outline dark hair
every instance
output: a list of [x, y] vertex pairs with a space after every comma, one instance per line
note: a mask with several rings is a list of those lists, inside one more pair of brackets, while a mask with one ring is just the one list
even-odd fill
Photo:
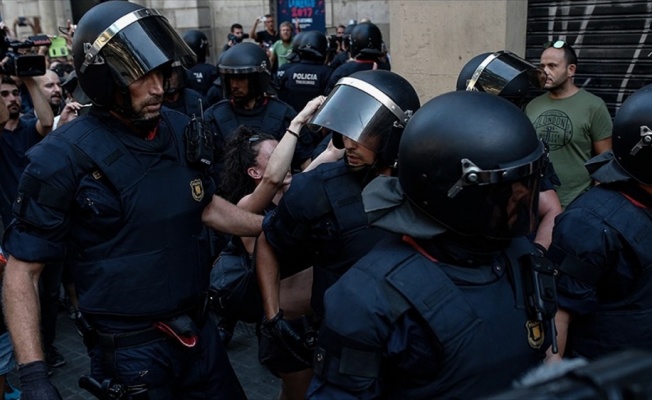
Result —
[[235, 24], [231, 25], [230, 32], [233, 32], [234, 29], [243, 29], [243, 26], [242, 25], [238, 23], [233, 23]]
[[268, 140], [278, 140], [274, 137], [265, 133], [259, 132], [244, 125], [240, 125], [227, 140], [224, 146], [223, 168], [220, 173], [219, 194], [230, 202], [235, 204], [245, 196], [253, 192], [255, 188], [255, 183], [251, 177], [247, 174], [247, 169], [256, 165], [256, 159], [259, 153], [261, 143]]
[[577, 56], [575, 51], [571, 45], [567, 42], [563, 40], [555, 40], [557, 41], [552, 41], [544, 43], [544, 51], [549, 48], [553, 47], [554, 48], [563, 50], [564, 54], [564, 58], [568, 66], [569, 65], [573, 64], [577, 66], [578, 62]]
[[11, 77], [7, 75], [3, 75], [2, 78], [1, 83], [6, 84], [16, 85], [17, 87], [17, 84]]
[[564, 57], [567, 63], [567, 65], [575, 64], [577, 67], [578, 61], [577, 56], [575, 51], [570, 44], [566, 43], [565, 44], [562, 48], [564, 52]]

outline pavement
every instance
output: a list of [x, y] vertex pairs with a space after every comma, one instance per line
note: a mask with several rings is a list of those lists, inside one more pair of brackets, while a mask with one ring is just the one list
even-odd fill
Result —
[[[255, 325], [238, 322], [233, 337], [227, 348], [227, 352], [229, 356], [233, 367], [244, 389], [249, 400], [277, 400], [281, 382], [257, 362], [257, 340], [255, 334]], [[58, 389], [64, 400], [92, 400], [96, 398], [78, 386], [78, 381], [81, 376], [89, 374], [90, 364], [85, 348], [72, 320], [68, 318], [65, 312], [60, 312], [58, 319], [56, 340], [55, 345], [66, 361], [65, 365], [59, 368], [55, 368], [51, 381]], [[7, 378], [14, 387], [19, 387], [17, 375], [14, 371]]]

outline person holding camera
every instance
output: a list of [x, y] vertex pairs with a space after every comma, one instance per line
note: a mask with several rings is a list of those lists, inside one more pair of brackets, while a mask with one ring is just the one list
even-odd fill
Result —
[[243, 27], [240, 23], [235, 23], [231, 26], [229, 35], [227, 37], [227, 41], [222, 48], [222, 52], [224, 52], [232, 47], [237, 44], [242, 42], [243, 38], [244, 39], [250, 38], [248, 34], [243, 33]]

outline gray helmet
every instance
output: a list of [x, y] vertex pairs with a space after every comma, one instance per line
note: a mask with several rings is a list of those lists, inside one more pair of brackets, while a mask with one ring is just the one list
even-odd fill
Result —
[[538, 138], [531, 122], [519, 109], [500, 97], [479, 92], [457, 91], [438, 96], [423, 105], [410, 120], [405, 129], [399, 148], [399, 182], [410, 201], [434, 220], [459, 234], [498, 238], [510, 238], [530, 233], [536, 225], [540, 176], [546, 157], [543, 144]]
[[98, 4], [90, 9], [79, 21], [73, 40], [74, 63], [79, 84], [84, 92], [94, 104], [102, 106], [112, 106], [115, 91], [126, 92], [129, 85], [151, 71], [178, 61], [185, 66], [192, 65], [195, 61], [195, 55], [175, 31], [164, 16], [156, 10], [125, 1], [111, 1]]

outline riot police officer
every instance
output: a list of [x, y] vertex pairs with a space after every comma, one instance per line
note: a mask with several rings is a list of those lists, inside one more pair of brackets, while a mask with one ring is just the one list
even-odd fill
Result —
[[[407, 124], [399, 146], [398, 178], [378, 177], [365, 188], [362, 199], [373, 225], [402, 235], [379, 243], [330, 288], [324, 299], [325, 314], [318, 340], [314, 367], [315, 375], [307, 398], [477, 398], [506, 387], [521, 373], [544, 360], [548, 334], [537, 310], [527, 311], [528, 299], [546, 306], [546, 318], [552, 318], [555, 296], [540, 302], [522, 284], [532, 277], [523, 266], [546, 260], [532, 255], [536, 250], [523, 236], [534, 227], [540, 169], [545, 159], [544, 149], [527, 117], [507, 101], [484, 93], [460, 91], [443, 94], [423, 105]], [[538, 287], [553, 295], [552, 265], [548, 263], [546, 279], [538, 281]]]
[[[531, 89], [541, 89], [545, 83], [546, 74], [541, 67], [537, 67], [513, 53], [508, 51], [498, 51], [491, 53], [484, 53], [474, 57], [465, 64], [458, 76], [456, 86], [457, 90], [464, 90], [486, 92], [507, 99], [521, 109], [525, 106], [527, 96]], [[532, 240], [544, 255], [551, 243], [555, 217], [562, 212], [560, 201], [555, 190], [555, 185], [559, 186], [560, 182], [552, 164], [548, 159], [541, 183], [538, 208], [539, 214], [539, 222], [536, 232], [532, 234]]]
[[[210, 107], [205, 113], [205, 117], [215, 135], [215, 144], [219, 160], [223, 145], [228, 137], [241, 125], [270, 134], [280, 140], [286, 131], [290, 122], [297, 114], [294, 109], [272, 95], [270, 63], [264, 50], [252, 42], [245, 42], [236, 45], [222, 55], [218, 68], [221, 75], [224, 99]], [[309, 158], [314, 147], [312, 136], [308, 135], [301, 135], [301, 140], [297, 145], [293, 162], [293, 169], [300, 169], [303, 162]]]
[[279, 80], [279, 98], [285, 101], [296, 110], [302, 110], [310, 100], [324, 93], [325, 88], [333, 71], [330, 67], [324, 64], [328, 44], [326, 36], [322, 32], [316, 31], [301, 32], [301, 41], [296, 48], [300, 59], [298, 63], [289, 63]]
[[[82, 381], [97, 397], [152, 398], [241, 398], [245, 397], [212, 322], [206, 324], [200, 312], [210, 261], [202, 212], [211, 200], [215, 187], [206, 170], [188, 162], [184, 134], [189, 121], [185, 115], [161, 107], [172, 62], [190, 65], [195, 56], [159, 11], [123, 1], [102, 2], [89, 10], [79, 22], [73, 42], [74, 62], [80, 87], [93, 103], [93, 109], [52, 133], [30, 150], [28, 164], [21, 178], [13, 210], [16, 219], [6, 230], [3, 246], [11, 255], [5, 273], [3, 292], [6, 317], [18, 360], [23, 400], [61, 398], [48, 379], [39, 338], [36, 284], [45, 262], [66, 260], [72, 270], [83, 321], [80, 325], [91, 361], [91, 376]], [[255, 223], [245, 230], [256, 233]], [[130, 53], [144, 46], [148, 51]]]
[[204, 96], [196, 90], [187, 87], [187, 71], [178, 61], [173, 63], [164, 98], [164, 105], [169, 108], [184, 114], [190, 117], [203, 115], [203, 111], [204, 107], [208, 107]]
[[356, 25], [352, 30], [349, 39], [350, 44], [349, 47], [350, 60], [344, 63], [335, 69], [326, 87], [324, 94], [328, 95], [340, 78], [348, 76], [358, 71], [373, 70], [377, 69], [390, 70], [390, 65], [379, 59], [384, 56], [383, 49], [383, 40], [381, 31], [376, 25], [370, 22], [365, 22]]
[[184, 33], [183, 38], [185, 42], [193, 51], [197, 57], [196, 63], [189, 68], [187, 72], [187, 84], [188, 88], [195, 90], [205, 96], [206, 96], [211, 85], [218, 76], [218, 71], [215, 65], [206, 62], [209, 52], [209, 42], [207, 36], [202, 32], [198, 30], [190, 30]]
[[[287, 321], [279, 307], [279, 277], [286, 277], [313, 265], [313, 282], [311, 305], [317, 315], [323, 315], [324, 309], [322, 301], [325, 291], [379, 240], [386, 235], [384, 230], [368, 227], [360, 193], [370, 180], [381, 174], [392, 174], [397, 155], [398, 143], [404, 125], [420, 104], [417, 94], [407, 80], [392, 72], [379, 70], [361, 72], [341, 80], [312, 119], [312, 125], [333, 130], [333, 145], [345, 149], [344, 160], [320, 165], [316, 169], [293, 176], [292, 184], [275, 210], [266, 215], [263, 225], [263, 234], [259, 237], [256, 252], [256, 267], [266, 317], [262, 325], [259, 359], [273, 371], [283, 373], [292, 373], [311, 367], [312, 353], [305, 348], [310, 346], [309, 335], [300, 336], [295, 330], [302, 331], [301, 322]], [[306, 384], [301, 392], [294, 396], [305, 396]], [[276, 347], [282, 350], [268, 350]]]
[[615, 116], [613, 134], [613, 150], [594, 157], [585, 166], [599, 184], [574, 200], [558, 218], [553, 233], [553, 242], [549, 255], [559, 266], [559, 312], [557, 316], [560, 341], [560, 354], [595, 359], [613, 352], [634, 348], [652, 351], [652, 275], [649, 267], [652, 260], [652, 195], [652, 84], [640, 89], [627, 98]]

